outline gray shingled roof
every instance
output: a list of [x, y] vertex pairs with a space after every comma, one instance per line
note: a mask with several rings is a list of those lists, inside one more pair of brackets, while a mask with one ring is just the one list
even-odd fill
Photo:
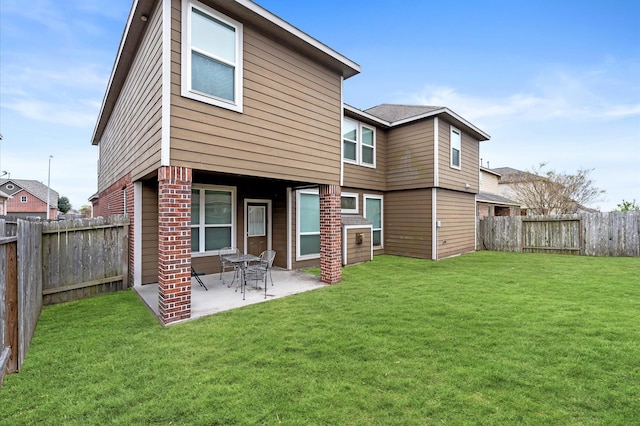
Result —
[[435, 106], [407, 105], [390, 104], [382, 104], [368, 109], [364, 111], [366, 113], [392, 123], [398, 121], [432, 112], [438, 110], [442, 109], [445, 107]]
[[358, 215], [342, 215], [341, 218], [341, 224], [345, 226], [370, 226], [371, 224], [372, 223], [362, 216]]
[[532, 175], [531, 173], [508, 167], [502, 167], [498, 168], [493, 168], [491, 169], [501, 175], [500, 183], [512, 183], [524, 181], [529, 180]]
[[[5, 183], [10, 182], [28, 192], [39, 199], [46, 203], [47, 199], [47, 186], [40, 182], [35, 180], [11, 179], [0, 179], [0, 186], [4, 185]], [[50, 202], [51, 206], [58, 206], [58, 199], [59, 195], [57, 191], [50, 189]]]
[[476, 195], [476, 201], [491, 203], [500, 204], [506, 204], [511, 205], [520, 206], [520, 203], [496, 194], [486, 193], [482, 192]]

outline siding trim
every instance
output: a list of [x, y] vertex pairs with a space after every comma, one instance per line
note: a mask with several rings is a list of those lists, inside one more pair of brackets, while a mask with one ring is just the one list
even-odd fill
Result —
[[439, 186], [439, 128], [439, 120], [437, 116], [434, 119], [434, 185], [435, 187]]
[[133, 234], [134, 232], [133, 263], [133, 283], [134, 287], [140, 286], [142, 283], [142, 197], [142, 181], [137, 181], [133, 183], [134, 197], [133, 201], [134, 205]]
[[344, 134], [343, 125], [345, 117], [344, 112], [344, 81], [344, 77], [341, 76], [340, 84], [340, 105], [343, 105], [341, 109], [340, 132], [340, 187], [344, 186], [344, 144], [343, 140]]
[[170, 154], [170, 150], [171, 144], [170, 140], [171, 86], [171, 13], [172, 9], [171, 5], [171, 1], [163, 1], [162, 10], [162, 72], [161, 117], [161, 149], [160, 147], [161, 166], [170, 166], [171, 161]]
[[432, 246], [432, 260], [438, 260], [437, 249], [438, 234], [437, 219], [437, 188], [433, 188], [432, 193], [432, 242], [431, 240]]
[[287, 218], [286, 222], [287, 230], [287, 270], [292, 270], [292, 217], [293, 211], [292, 196], [293, 192], [291, 187], [287, 187], [286, 191], [287, 195], [286, 197], [287, 203]]
[[343, 265], [348, 265], [348, 248], [347, 244], [348, 244], [347, 238], [348, 234], [348, 230], [353, 229], [358, 229], [369, 228], [371, 241], [370, 248], [370, 260], [372, 260], [374, 251], [373, 246], [373, 225], [343, 225], [342, 240]]

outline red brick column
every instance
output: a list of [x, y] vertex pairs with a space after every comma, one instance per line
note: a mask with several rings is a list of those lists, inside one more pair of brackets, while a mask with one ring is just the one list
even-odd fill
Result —
[[342, 277], [342, 266], [341, 243], [342, 238], [341, 225], [341, 187], [337, 185], [320, 185], [319, 193], [320, 197], [320, 249], [321, 281], [328, 284], [334, 284], [340, 282]]
[[158, 304], [160, 320], [165, 324], [189, 318], [191, 314], [191, 279], [190, 275], [191, 259], [191, 233], [190, 229], [191, 213], [191, 192], [192, 172], [190, 168], [162, 166], [158, 170], [158, 206], [159, 210], [158, 221], [158, 272], [159, 294]]

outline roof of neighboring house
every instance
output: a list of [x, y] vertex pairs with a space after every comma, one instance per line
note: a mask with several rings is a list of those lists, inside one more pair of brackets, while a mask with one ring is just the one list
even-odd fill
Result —
[[500, 196], [500, 195], [482, 192], [476, 195], [476, 202], [482, 202], [500, 204], [510, 205], [517, 206], [522, 205], [516, 201]]
[[[339, 71], [345, 79], [353, 76], [361, 72], [360, 66], [356, 63], [250, 0], [228, 0], [223, 3], [225, 9], [233, 13], [242, 21], [253, 24], [272, 38], [282, 40], [298, 51], [309, 56], [313, 57]], [[133, 61], [139, 44], [145, 32], [147, 21], [153, 10], [158, 0], [135, 0], [130, 11], [128, 20], [125, 26], [99, 115], [92, 137], [92, 144], [97, 145], [102, 135]]]
[[480, 170], [487, 173], [500, 177], [502, 176], [500, 173], [493, 169], [490, 169], [486, 167], [482, 166], [480, 166]]
[[434, 117], [442, 115], [446, 116], [457, 125], [464, 128], [480, 141], [490, 140], [490, 136], [486, 133], [453, 111], [446, 107], [436, 106], [412, 105], [388, 104], [383, 104], [367, 109], [363, 111], [351, 106], [345, 104], [344, 109], [346, 111], [384, 127], [393, 127], [421, 120], [427, 118]]
[[493, 168], [492, 170], [500, 174], [501, 178], [499, 183], [513, 183], [517, 182], [528, 181], [533, 174], [532, 173], [508, 167], [502, 167], [498, 168]]
[[[42, 183], [38, 181], [34, 180], [14, 179], [0, 179], [0, 186], [10, 182], [33, 195], [46, 203], [47, 197], [48, 187]], [[58, 199], [59, 195], [57, 191], [50, 189], [50, 206], [58, 206]]]

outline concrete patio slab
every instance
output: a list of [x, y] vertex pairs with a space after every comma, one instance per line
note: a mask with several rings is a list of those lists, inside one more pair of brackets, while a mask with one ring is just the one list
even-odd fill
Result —
[[[299, 271], [292, 271], [276, 268], [272, 268], [273, 287], [269, 279], [265, 298], [264, 283], [259, 283], [259, 288], [254, 288], [254, 282], [247, 282], [245, 300], [239, 288], [237, 288], [238, 278], [234, 282], [232, 287], [223, 284], [219, 274], [200, 275], [200, 277], [207, 289], [203, 288], [192, 276], [191, 301], [191, 320], [229, 310], [320, 288], [325, 287], [319, 278]], [[150, 284], [142, 286], [135, 286], [134, 290], [149, 309], [158, 317], [158, 284]], [[228, 272], [224, 274], [224, 283], [229, 284], [233, 278], [233, 272]]]

